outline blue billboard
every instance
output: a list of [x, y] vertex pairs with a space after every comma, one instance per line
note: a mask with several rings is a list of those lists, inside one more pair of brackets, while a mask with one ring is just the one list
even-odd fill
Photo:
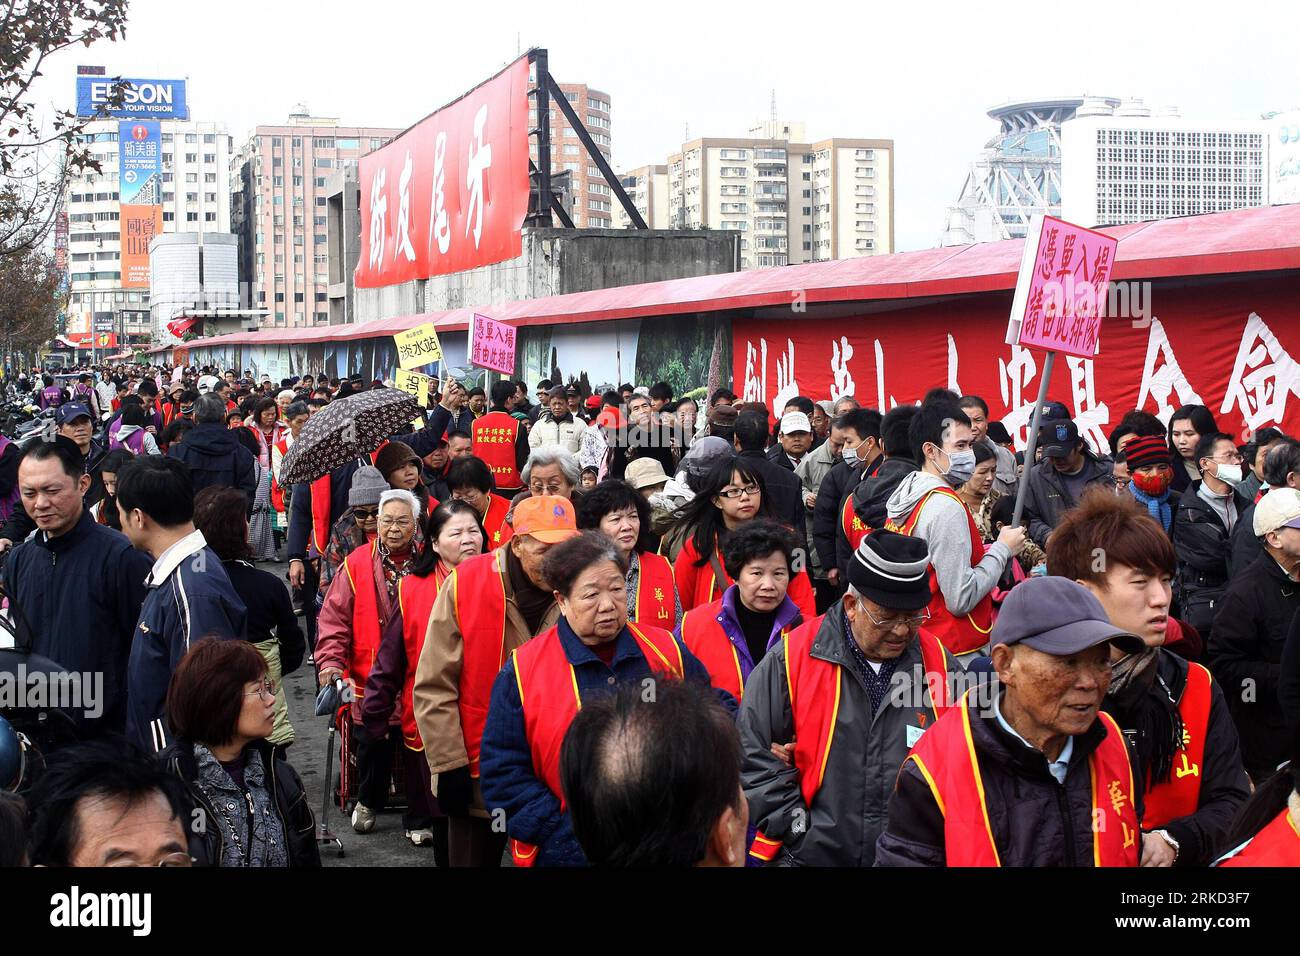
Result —
[[119, 183], [120, 203], [130, 205], [161, 205], [161, 186], [162, 158], [160, 124], [153, 120], [127, 120], [119, 122]]
[[[98, 116], [103, 109], [103, 115], [110, 117], [187, 120], [189, 116], [186, 98], [186, 81], [78, 75], [77, 80], [77, 115], [81, 117]], [[120, 80], [126, 84], [122, 106], [105, 109], [114, 86]]]

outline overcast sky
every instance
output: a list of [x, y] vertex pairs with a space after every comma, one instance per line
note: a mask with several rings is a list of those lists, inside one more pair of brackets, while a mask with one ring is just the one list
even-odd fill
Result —
[[1068, 4], [915, 2], [902, 4], [837, 2], [771, 4], [750, 0], [610, 4], [484, 0], [468, 3], [316, 0], [131, 0], [126, 40], [65, 52], [48, 64], [38, 100], [73, 106], [77, 63], [104, 65], [112, 75], [187, 79], [192, 118], [224, 121], [238, 145], [255, 124], [282, 123], [296, 102], [347, 124], [404, 127], [481, 81], [531, 45], [549, 48], [552, 71], [560, 81], [584, 82], [611, 94], [615, 169], [663, 162], [685, 137], [739, 135], [770, 114], [773, 88], [781, 118], [806, 122], [809, 136], [893, 138], [896, 151], [896, 240], [899, 251], [934, 246], [972, 158], [997, 127], [986, 110], [1009, 100], [1088, 93], [1140, 98], [1153, 107], [1176, 105], [1187, 118], [1243, 118], [1300, 105], [1300, 4], [1292, 0], [1223, 3], [1080, 0]]

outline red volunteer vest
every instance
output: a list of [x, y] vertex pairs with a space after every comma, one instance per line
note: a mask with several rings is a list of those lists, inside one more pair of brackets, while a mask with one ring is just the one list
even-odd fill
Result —
[[[285, 510], [283, 489], [273, 473], [271, 488], [271, 498], [274, 509], [282, 514]], [[275, 449], [279, 451], [282, 459], [287, 452], [287, 434], [280, 437], [274, 444]]]
[[638, 552], [640, 570], [634, 602], [635, 614], [633, 620], [640, 624], [671, 630], [675, 625], [675, 584], [672, 566], [665, 557], [652, 553]]
[[1203, 776], [1204, 750], [1212, 697], [1212, 681], [1208, 670], [1199, 664], [1189, 663], [1187, 682], [1179, 701], [1179, 711], [1183, 725], [1183, 742], [1175, 757], [1171, 779], [1148, 787], [1144, 800], [1143, 824], [1148, 830], [1160, 828], [1172, 820], [1192, 814], [1198, 809], [1200, 787]]
[[[834, 736], [842, 686], [840, 666], [812, 656], [810, 652], [824, 619], [818, 616], [783, 637], [788, 692], [794, 723], [794, 764], [799, 773], [801, 791], [806, 806], [810, 807], [821, 786]], [[949, 663], [942, 644], [934, 635], [922, 629], [917, 636], [929, 698], [932, 719], [937, 722], [951, 707], [948, 679]], [[767, 837], [760, 831], [756, 835], [749, 854], [769, 862], [780, 849], [783, 841]]]
[[[987, 641], [992, 627], [993, 609], [991, 595], [986, 594], [971, 612], [958, 618], [948, 610], [944, 597], [939, 587], [934, 569], [932, 564], [928, 571], [928, 580], [933, 596], [929, 605], [930, 617], [928, 627], [952, 654], [964, 654], [982, 647]], [[892, 520], [886, 523], [886, 529], [911, 535], [925, 505], [933, 494], [946, 495], [959, 503], [967, 516], [971, 540], [971, 568], [977, 567], [984, 554], [983, 539], [974, 520], [965, 504], [955, 492], [947, 488], [937, 488], [924, 495], [901, 526]]]
[[487, 537], [485, 550], [492, 551], [497, 549], [510, 540], [513, 535], [513, 529], [506, 521], [506, 517], [510, 510], [511, 503], [506, 499], [494, 494], [489, 494], [489, 505], [486, 513], [483, 518], [483, 525]]
[[495, 568], [496, 556], [489, 553], [465, 559], [449, 579], [454, 592], [457, 619], [463, 642], [462, 663], [459, 685], [458, 707], [471, 776], [478, 777], [481, 740], [489, 705], [492, 685], [505, 660], [506, 604], [504, 574]]
[[699, 606], [685, 613], [682, 620], [681, 633], [682, 642], [701, 662], [708, 672], [713, 686], [728, 691], [739, 703], [742, 699], [744, 679], [741, 662], [737, 651], [717, 619], [722, 609], [722, 597], [708, 604]]
[[853, 507], [853, 498], [851, 492], [844, 502], [841, 513], [841, 524], [851, 552], [856, 551], [862, 540], [872, 531], [857, 515]]
[[432, 607], [445, 577], [440, 574], [441, 566], [426, 577], [407, 575], [398, 583], [398, 603], [401, 610], [406, 664], [401, 700], [401, 724], [405, 746], [412, 750], [422, 751], [423, 746], [413, 711], [413, 686]]
[[471, 426], [472, 445], [474, 454], [488, 465], [499, 489], [508, 490], [521, 488], [523, 483], [517, 467], [516, 446], [520, 425], [518, 421], [508, 414], [500, 411], [492, 411], [474, 420]]
[[[1002, 866], [988, 814], [982, 777], [973, 742], [969, 691], [958, 706], [953, 708], [923, 735], [906, 759], [914, 761], [928, 785], [944, 818], [946, 859], [948, 867]], [[1139, 861], [1140, 833], [1134, 804], [1135, 790], [1128, 753], [1121, 731], [1110, 716], [1102, 711], [1098, 716], [1108, 733], [1089, 758], [1092, 800], [1093, 866], [1136, 867]]]
[[[511, 653], [534, 772], [560, 801], [562, 811], [565, 803], [559, 778], [559, 754], [564, 735], [582, 705], [573, 668], [565, 654], [556, 626]], [[680, 647], [667, 630], [629, 623], [628, 629], [646, 658], [652, 672], [659, 676], [681, 679], [684, 675], [684, 662]], [[511, 838], [511, 852], [517, 866], [533, 866], [537, 851], [535, 846]]]
[[[688, 538], [677, 558], [677, 565], [684, 572], [676, 577], [679, 598], [684, 611], [709, 603], [721, 597], [724, 590], [734, 582], [726, 572], [719, 555], [719, 566], [723, 579], [722, 589], [718, 588], [712, 563], [707, 563], [702, 567], [694, 566], [700, 557], [692, 538]], [[816, 617], [816, 601], [808, 571], [799, 571], [791, 576], [787, 594], [799, 609], [805, 621]]]
[[1284, 807], [1279, 814], [1249, 841], [1215, 864], [1216, 867], [1300, 867], [1300, 833], [1297, 829], [1288, 808]]
[[353, 593], [352, 637], [346, 675], [353, 680], [355, 696], [359, 699], [364, 696], [365, 683], [378, 651], [382, 636], [373, 564], [377, 543], [372, 542], [369, 547], [355, 548], [345, 559], [343, 566]]
[[319, 555], [324, 555], [328, 544], [331, 528], [331, 515], [332, 485], [330, 472], [310, 483], [310, 489], [312, 524], [312, 544]]

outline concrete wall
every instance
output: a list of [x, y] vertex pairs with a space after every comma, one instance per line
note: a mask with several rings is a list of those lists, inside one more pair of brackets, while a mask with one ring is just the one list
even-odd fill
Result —
[[714, 231], [529, 228], [523, 229], [523, 253], [516, 259], [460, 273], [376, 289], [355, 289], [350, 322], [476, 306], [487, 312], [496, 303], [735, 271], [737, 266], [736, 235]]

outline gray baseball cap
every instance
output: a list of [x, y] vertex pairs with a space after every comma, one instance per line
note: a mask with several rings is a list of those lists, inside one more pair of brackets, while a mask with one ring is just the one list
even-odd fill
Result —
[[1113, 643], [1127, 654], [1139, 651], [1145, 646], [1140, 638], [1112, 624], [1099, 600], [1087, 588], [1067, 578], [1049, 576], [1031, 578], [1016, 585], [1004, 601], [991, 633], [991, 645], [1021, 643], [1042, 652], [1056, 656], [1068, 656], [1104, 643]]

